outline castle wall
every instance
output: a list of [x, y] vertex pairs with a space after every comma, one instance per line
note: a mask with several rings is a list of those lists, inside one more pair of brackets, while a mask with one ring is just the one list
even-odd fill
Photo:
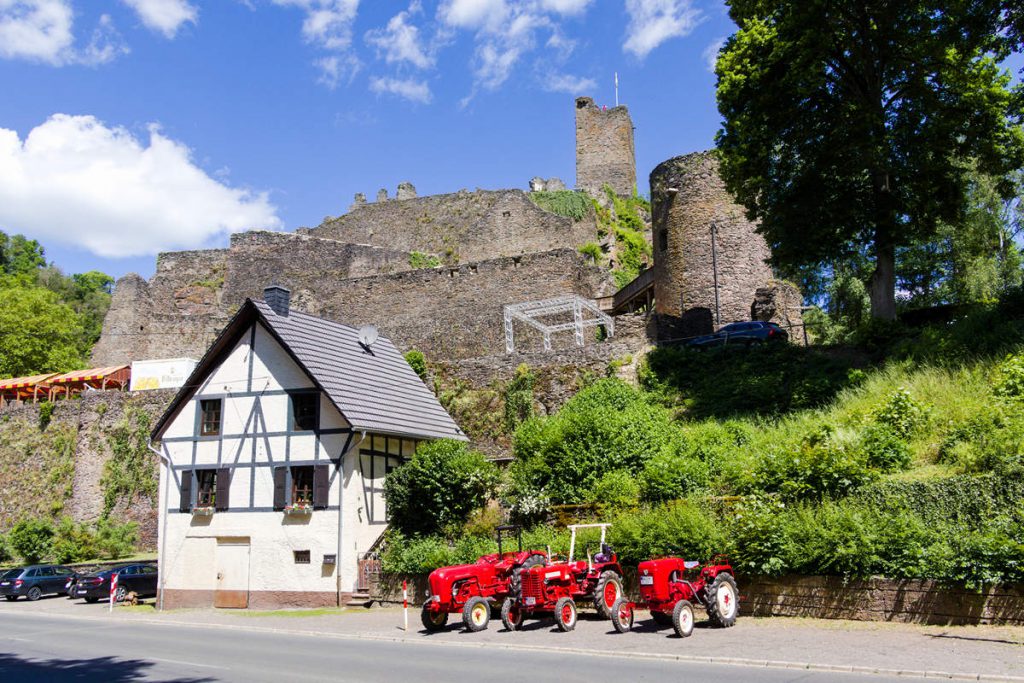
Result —
[[[767, 242], [755, 231], [756, 225], [745, 217], [743, 209], [733, 201], [718, 173], [718, 163], [709, 152], [701, 152], [669, 159], [655, 168], [650, 177], [652, 205], [655, 266], [658, 270], [655, 283], [656, 312], [695, 323], [674, 331], [684, 336], [708, 332], [710, 326], [750, 319], [756, 289], [767, 286], [772, 276], [767, 260], [770, 254]], [[717, 285], [720, 315], [716, 322], [716, 276], [712, 261], [717, 261]], [[712, 244], [712, 225], [715, 225], [714, 254]]]
[[564, 248], [575, 248], [593, 239], [596, 228], [592, 220], [575, 221], [540, 209], [520, 190], [483, 191], [477, 190], [355, 205], [349, 213], [326, 221], [319, 227], [298, 229], [298, 233], [342, 242], [364, 244], [409, 252], [416, 251], [437, 255], [448, 265]]
[[620, 196], [632, 195], [636, 187], [636, 172], [633, 127], [627, 107], [622, 105], [606, 110], [599, 109], [591, 98], [582, 97], [576, 99], [576, 187], [592, 194], [599, 194], [606, 183]]

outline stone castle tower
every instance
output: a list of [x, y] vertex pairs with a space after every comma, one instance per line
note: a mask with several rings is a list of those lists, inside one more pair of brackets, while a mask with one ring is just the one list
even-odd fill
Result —
[[[710, 332], [711, 328], [737, 321], [751, 320], [755, 299], [777, 286], [772, 280], [772, 272], [767, 262], [770, 252], [768, 245], [727, 191], [718, 171], [718, 162], [710, 152], [698, 152], [670, 159], [657, 166], [650, 175], [655, 269], [655, 297], [657, 313], [679, 320], [682, 328], [674, 332], [682, 336]], [[766, 319], [777, 319], [774, 310]]]
[[599, 108], [590, 97], [576, 98], [576, 187], [592, 194], [600, 193], [604, 185], [610, 185], [619, 196], [632, 195], [636, 187], [636, 171], [633, 126], [627, 107], [622, 105], [606, 110]]

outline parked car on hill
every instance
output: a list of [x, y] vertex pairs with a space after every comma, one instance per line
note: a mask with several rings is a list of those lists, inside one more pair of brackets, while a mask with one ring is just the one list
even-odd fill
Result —
[[730, 344], [742, 344], [747, 346], [772, 341], [786, 341], [789, 334], [776, 323], [758, 321], [732, 323], [724, 326], [714, 333], [697, 337], [687, 342], [686, 346], [700, 348]]
[[83, 599], [89, 603], [109, 599], [112, 574], [118, 574], [118, 582], [115, 600], [119, 602], [124, 600], [130, 592], [135, 592], [138, 597], [156, 596], [158, 581], [158, 570], [155, 564], [136, 563], [122, 565], [98, 572], [80, 576], [76, 582], [73, 597]]
[[60, 565], [31, 565], [10, 570], [0, 577], [0, 594], [8, 601], [14, 601], [23, 596], [29, 600], [34, 601], [48, 594], [63, 594], [68, 579], [75, 575], [75, 571]]

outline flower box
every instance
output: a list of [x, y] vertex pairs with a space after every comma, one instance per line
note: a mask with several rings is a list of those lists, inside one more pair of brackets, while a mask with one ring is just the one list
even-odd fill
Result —
[[311, 514], [313, 509], [311, 504], [305, 503], [296, 503], [285, 507], [284, 510], [285, 514], [290, 515], [307, 515]]
[[216, 509], [212, 506], [197, 506], [192, 509], [192, 514], [198, 516], [212, 516]]

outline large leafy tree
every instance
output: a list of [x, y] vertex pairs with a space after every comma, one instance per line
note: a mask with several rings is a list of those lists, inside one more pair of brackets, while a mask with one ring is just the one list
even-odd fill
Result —
[[[896, 248], [931, 238], [941, 222], [956, 226], [965, 214], [970, 172], [963, 159], [975, 159], [979, 171], [1000, 179], [1024, 164], [1024, 134], [1019, 127], [1020, 94], [1010, 90], [1010, 75], [999, 66], [1021, 34], [1005, 30], [1014, 19], [1010, 0], [730, 0], [730, 15], [739, 28], [723, 48], [717, 64], [719, 109], [725, 120], [717, 139], [725, 183], [760, 223], [778, 264], [793, 273], [867, 253], [872, 260], [870, 298], [873, 317], [895, 318]], [[1009, 182], [1000, 182], [996, 189], [1004, 197], [1013, 192]]]

